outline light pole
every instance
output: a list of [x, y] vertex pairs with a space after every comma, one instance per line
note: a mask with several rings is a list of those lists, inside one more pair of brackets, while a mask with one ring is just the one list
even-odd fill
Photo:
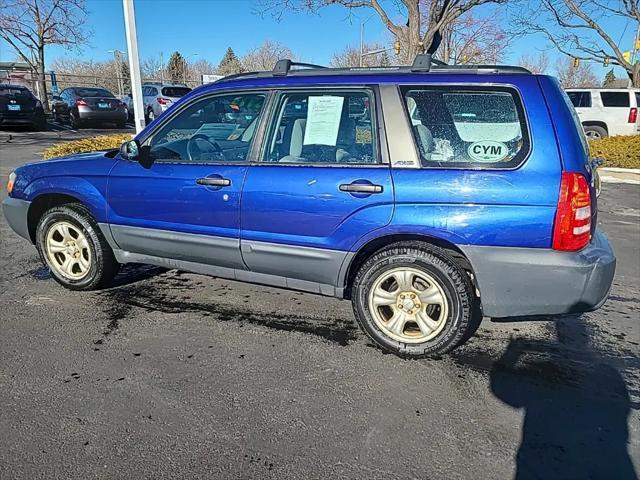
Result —
[[113, 53], [116, 66], [116, 78], [118, 86], [118, 92], [119, 96], [123, 96], [123, 89], [122, 66], [122, 59], [121, 55], [127, 53], [114, 48], [113, 50], [108, 50], [109, 53]]
[[133, 102], [136, 133], [138, 133], [144, 129], [145, 125], [142, 96], [142, 89], [137, 38], [134, 7], [133, 0], [123, 0], [123, 6], [128, 53]]
[[187, 84], [187, 79], [186, 81], [187, 76], [188, 64], [188, 59], [195, 56], [199, 56], [199, 53], [193, 53], [184, 58], [183, 78], [183, 83]]
[[359, 67], [363, 67], [364, 45], [364, 25], [372, 18], [377, 14], [373, 13], [363, 21], [360, 24], [360, 48]]

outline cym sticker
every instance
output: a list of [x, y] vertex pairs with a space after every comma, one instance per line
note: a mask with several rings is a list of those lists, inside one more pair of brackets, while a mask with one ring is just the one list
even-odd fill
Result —
[[498, 162], [506, 158], [509, 152], [508, 147], [503, 143], [497, 141], [487, 140], [483, 140], [472, 143], [468, 148], [468, 155], [474, 160], [481, 162], [485, 162], [489, 163]]

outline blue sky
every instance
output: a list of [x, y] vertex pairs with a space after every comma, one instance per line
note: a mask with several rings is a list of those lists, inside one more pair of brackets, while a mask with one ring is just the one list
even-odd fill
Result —
[[[229, 45], [240, 55], [268, 39], [286, 44], [303, 59], [310, 62], [327, 63], [333, 54], [348, 45], [359, 45], [359, 22], [369, 17], [372, 11], [363, 9], [355, 10], [350, 20], [346, 9], [340, 6], [330, 6], [322, 9], [319, 14], [290, 13], [279, 22], [267, 14], [263, 16], [255, 13], [255, 2], [251, 0], [135, 0], [139, 47], [141, 59], [164, 53], [165, 61], [173, 51], [178, 50], [185, 56], [199, 54], [189, 60], [206, 59], [217, 65]], [[121, 0], [86, 0], [90, 14], [87, 23], [93, 32], [90, 44], [80, 52], [68, 51], [58, 46], [49, 46], [47, 52], [47, 63], [64, 56], [104, 60], [111, 56], [110, 49], [126, 50], [126, 44]], [[511, 44], [507, 60], [513, 62], [524, 52], [535, 54], [537, 48], [545, 48], [545, 40], [529, 37]], [[365, 24], [365, 42], [389, 42], [390, 36], [375, 14]], [[623, 42], [630, 44], [633, 37], [633, 26], [618, 22], [607, 24], [609, 31], [623, 38]], [[0, 61], [15, 60], [15, 54], [7, 44], [0, 44]], [[593, 73], [602, 78], [607, 69], [595, 64]], [[476, 12], [487, 14], [488, 9], [480, 7]], [[624, 74], [619, 68], [615, 75], [620, 78]], [[550, 50], [550, 55], [553, 59], [557, 54]]]

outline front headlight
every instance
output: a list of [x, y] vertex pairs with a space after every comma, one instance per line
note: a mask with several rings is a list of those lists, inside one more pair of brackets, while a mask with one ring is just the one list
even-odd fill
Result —
[[12, 191], [15, 183], [16, 177], [16, 176], [15, 172], [11, 172], [8, 179], [7, 186], [7, 190], [8, 194], [11, 194]]

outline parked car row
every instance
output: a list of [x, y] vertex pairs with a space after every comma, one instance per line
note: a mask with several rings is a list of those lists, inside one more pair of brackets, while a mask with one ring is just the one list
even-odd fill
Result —
[[69, 122], [75, 130], [89, 124], [103, 125], [107, 123], [114, 124], [120, 128], [124, 128], [128, 117], [127, 106], [106, 89], [97, 87], [71, 87], [63, 90], [59, 96], [53, 96], [52, 112], [57, 122]]

